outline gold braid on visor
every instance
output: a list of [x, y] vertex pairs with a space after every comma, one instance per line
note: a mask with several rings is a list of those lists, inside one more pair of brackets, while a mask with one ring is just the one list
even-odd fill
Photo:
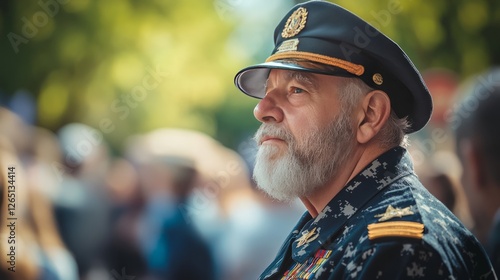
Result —
[[362, 65], [356, 64], [340, 59], [318, 54], [306, 52], [296, 51], [290, 51], [288, 52], [276, 53], [267, 58], [265, 62], [269, 62], [281, 59], [295, 58], [304, 59], [332, 66], [338, 67], [345, 70], [350, 73], [355, 75], [360, 76], [364, 73], [364, 68]]

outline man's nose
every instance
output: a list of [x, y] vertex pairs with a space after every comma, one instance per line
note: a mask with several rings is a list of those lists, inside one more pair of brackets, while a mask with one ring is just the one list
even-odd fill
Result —
[[283, 119], [283, 113], [282, 109], [278, 106], [276, 97], [271, 93], [267, 93], [256, 106], [254, 109], [254, 115], [256, 119], [263, 123], [269, 122], [273, 122], [280, 123]]

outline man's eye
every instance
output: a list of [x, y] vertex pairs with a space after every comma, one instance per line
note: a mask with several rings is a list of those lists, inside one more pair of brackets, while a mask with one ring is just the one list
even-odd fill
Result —
[[303, 89], [295, 87], [292, 87], [291, 92], [295, 94], [299, 94], [305, 92]]

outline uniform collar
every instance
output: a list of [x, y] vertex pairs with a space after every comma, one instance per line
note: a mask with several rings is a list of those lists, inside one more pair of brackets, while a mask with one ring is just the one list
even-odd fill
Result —
[[[374, 196], [386, 186], [402, 177], [406, 176], [413, 173], [413, 166], [408, 152], [403, 147], [396, 147], [386, 152], [370, 163], [341, 190], [313, 220], [309, 214], [304, 215], [290, 236], [292, 257], [295, 262], [302, 263], [312, 256], [315, 252], [327, 243], [332, 236], [336, 235], [346, 222]], [[303, 243], [300, 247], [298, 243]]]

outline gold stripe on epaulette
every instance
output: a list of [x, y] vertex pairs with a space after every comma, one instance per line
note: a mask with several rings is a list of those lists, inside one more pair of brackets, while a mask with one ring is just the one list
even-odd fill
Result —
[[368, 225], [368, 230], [372, 229], [389, 228], [408, 228], [423, 229], [424, 227], [425, 226], [421, 223], [409, 221], [390, 221], [392, 222], [375, 223]]
[[373, 240], [378, 238], [389, 237], [403, 237], [410, 238], [421, 239], [423, 238], [423, 234], [421, 233], [416, 233], [406, 232], [400, 231], [402, 232], [387, 232], [373, 233], [369, 233], [368, 236], [370, 240]]
[[395, 221], [393, 222], [388, 222], [371, 224], [367, 226], [368, 232], [368, 236], [370, 240], [378, 238], [387, 237], [400, 237], [415, 238], [419, 239], [423, 238], [424, 225], [420, 223], [416, 222], [406, 221]]

